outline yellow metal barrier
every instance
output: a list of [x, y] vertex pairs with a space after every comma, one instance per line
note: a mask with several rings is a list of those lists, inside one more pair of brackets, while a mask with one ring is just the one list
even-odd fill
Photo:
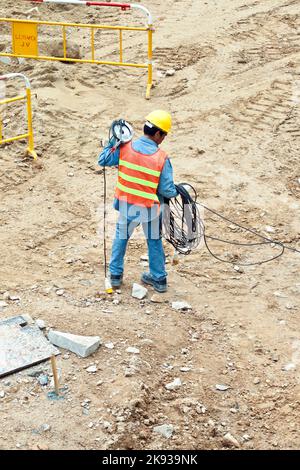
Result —
[[28, 144], [27, 153], [35, 159], [37, 159], [37, 155], [34, 149], [34, 143], [32, 123], [32, 118], [31, 95], [31, 88], [30, 83], [28, 79], [25, 75], [18, 73], [11, 73], [6, 75], [0, 76], [0, 80], [6, 80], [12, 78], [22, 78], [25, 82], [26, 90], [26, 94], [18, 96], [13, 98], [3, 99], [0, 100], [0, 106], [23, 100], [26, 101], [26, 105], [28, 125], [28, 132], [14, 137], [3, 139], [3, 135], [2, 130], [3, 126], [1, 116], [0, 114], [0, 145], [12, 142], [18, 140], [28, 139]]
[[[147, 27], [114, 26], [95, 24], [72, 23], [30, 20], [22, 20], [10, 18], [0, 18], [0, 23], [6, 23], [11, 25], [12, 39], [12, 51], [7, 53], [1, 52], [0, 56], [13, 57], [54, 61], [62, 61], [74, 63], [86, 63], [126, 67], [143, 68], [148, 70], [148, 78], [146, 94], [146, 98], [150, 99], [150, 92], [153, 82], [153, 67], [152, 63], [153, 51], [153, 31], [152, 18], [148, 10], [140, 4], [120, 4], [97, 2], [91, 2], [69, 1], [65, 2], [54, 0], [31, 0], [39, 3], [43, 2], [56, 3], [70, 3], [76, 5], [84, 4], [100, 6], [117, 6], [123, 10], [133, 8], [139, 8], [147, 15], [148, 21]], [[123, 31], [134, 31], [147, 32], [148, 48], [148, 63], [132, 63], [123, 61]], [[99, 30], [112, 30], [119, 31], [119, 61], [111, 61], [99, 60], [95, 58], [95, 32]], [[68, 57], [67, 52], [66, 28], [81, 28], [90, 30], [90, 37], [91, 59], [76, 59]], [[63, 55], [60, 57], [43, 55], [39, 55], [38, 42], [39, 26], [56, 26], [61, 27], [63, 47]]]

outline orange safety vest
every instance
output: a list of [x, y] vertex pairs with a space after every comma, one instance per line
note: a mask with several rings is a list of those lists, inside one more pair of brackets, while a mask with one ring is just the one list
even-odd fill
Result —
[[134, 150], [130, 141], [120, 147], [120, 154], [118, 172], [118, 180], [116, 188], [115, 196], [118, 200], [127, 202], [127, 203], [145, 207], [151, 207], [155, 204], [159, 204], [159, 200], [156, 193], [161, 173], [168, 155], [163, 151], [159, 149], [153, 154], [149, 155], [143, 154]]

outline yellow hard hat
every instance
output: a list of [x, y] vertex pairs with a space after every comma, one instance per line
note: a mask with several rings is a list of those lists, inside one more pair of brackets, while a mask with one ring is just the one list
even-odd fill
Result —
[[146, 116], [146, 120], [164, 132], [169, 133], [171, 130], [172, 124], [172, 120], [171, 116], [168, 112], [161, 110], [155, 110], [150, 113], [150, 114]]

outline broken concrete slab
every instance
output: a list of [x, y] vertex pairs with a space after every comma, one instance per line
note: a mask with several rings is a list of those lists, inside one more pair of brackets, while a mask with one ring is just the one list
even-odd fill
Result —
[[18, 315], [18, 316], [7, 318], [0, 320], [0, 325], [7, 324], [5, 325], [10, 325], [14, 324], [16, 325], [23, 326], [27, 325], [28, 322], [26, 318], [25, 319], [23, 315]]
[[50, 342], [56, 346], [69, 350], [82, 357], [87, 357], [97, 350], [102, 343], [99, 336], [83, 336], [71, 334], [54, 330], [50, 330], [48, 334], [48, 338]]
[[0, 377], [10, 374], [44, 361], [48, 360], [51, 356], [60, 354], [59, 350], [50, 344], [38, 327], [34, 326], [24, 325], [24, 316], [3, 320], [0, 324]]

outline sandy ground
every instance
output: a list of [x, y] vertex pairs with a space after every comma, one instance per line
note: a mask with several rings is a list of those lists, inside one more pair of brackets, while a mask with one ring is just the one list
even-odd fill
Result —
[[[42, 387], [29, 370], [0, 380], [0, 449], [221, 449], [231, 445], [245, 449], [299, 449], [299, 370], [300, 352], [299, 313], [300, 299], [299, 254], [289, 252], [272, 263], [235, 270], [232, 265], [218, 262], [202, 248], [169, 268], [169, 291], [160, 304], [151, 302], [152, 291], [144, 302], [131, 298], [131, 287], [144, 268], [139, 257], [146, 252], [145, 242], [137, 236], [128, 249], [125, 283], [121, 293], [109, 299], [103, 293], [103, 247], [101, 233], [102, 176], [96, 164], [101, 138], [105, 137], [112, 118], [127, 117], [139, 135], [145, 114], [155, 108], [168, 108], [174, 117], [174, 130], [163, 146], [172, 158], [176, 182], [187, 181], [196, 186], [201, 202], [260, 232], [299, 247], [300, 170], [299, 166], [300, 36], [299, 0], [211, 0], [149, 0], [146, 4], [155, 17], [154, 56], [154, 85], [151, 101], [144, 100], [146, 76], [143, 71], [108, 67], [31, 61], [6, 65], [0, 62], [0, 72], [23, 71], [32, 80], [34, 123], [39, 165], [24, 159], [25, 143], [18, 142], [0, 149], [1, 232], [0, 295], [6, 292], [21, 298], [0, 309], [0, 319], [24, 312], [46, 321], [48, 327], [77, 334], [99, 335], [104, 343], [114, 343], [113, 350], [103, 346], [86, 360], [64, 351], [58, 360], [65, 392], [63, 401], [51, 401], [46, 398], [51, 386]], [[119, 24], [140, 24], [137, 14], [43, 5], [33, 12], [28, 2], [9, 0], [0, 5], [1, 16]], [[215, 242], [211, 244], [218, 255], [239, 262], [262, 260], [275, 251], [268, 248], [244, 250]], [[254, 238], [205, 213], [208, 234], [249, 243]], [[145, 58], [144, 36], [130, 33], [124, 39], [126, 59]], [[7, 134], [22, 128], [23, 111], [17, 106], [4, 110]], [[111, 35], [105, 34], [97, 40], [97, 53], [104, 58], [115, 57], [116, 50]], [[68, 42], [84, 57], [89, 56], [87, 38], [75, 32]], [[172, 423], [175, 432], [168, 440], [153, 431], [153, 426]], [[40, 35], [41, 48], [53, 50], [56, 30]], [[170, 305], [171, 300], [185, 300], [193, 306], [190, 312], [175, 312]], [[109, 197], [112, 201], [116, 172], [108, 170]], [[0, 49], [8, 50], [8, 29], [1, 29]], [[182, 386], [171, 392], [164, 387], [175, 378], [181, 378]], [[125, 352], [129, 345], [140, 349], [136, 355]], [[90, 364], [98, 366], [95, 375], [85, 371]], [[41, 364], [36, 370], [50, 373], [48, 364]], [[216, 384], [228, 385], [227, 391], [216, 390]], [[228, 433], [237, 440], [231, 444], [224, 436]]]

